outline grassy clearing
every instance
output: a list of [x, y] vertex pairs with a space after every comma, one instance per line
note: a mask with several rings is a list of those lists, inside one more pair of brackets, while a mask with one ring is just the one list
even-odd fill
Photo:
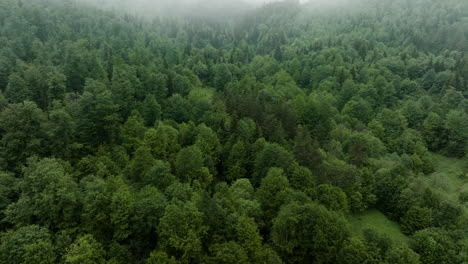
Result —
[[361, 213], [353, 215], [349, 220], [352, 227], [352, 231], [357, 235], [363, 235], [363, 231], [367, 229], [372, 229], [387, 236], [395, 243], [407, 243], [408, 239], [401, 231], [399, 225], [395, 222], [389, 219], [382, 213], [376, 209], [371, 209]]
[[461, 192], [468, 191], [468, 179], [460, 177], [462, 175], [465, 164], [466, 161], [462, 159], [450, 158], [441, 155], [433, 154], [435, 170], [437, 170], [429, 176], [431, 182], [431, 186], [446, 194], [447, 197], [455, 201], [458, 201], [458, 197]]
[[[437, 190], [449, 199], [458, 202], [458, 197], [461, 192], [468, 191], [468, 180], [460, 176], [464, 173], [465, 160], [462, 159], [450, 158], [441, 155], [435, 154], [433, 156], [434, 160], [435, 172], [429, 175], [427, 179], [431, 187]], [[399, 224], [389, 219], [382, 213], [376, 209], [371, 209], [361, 213], [353, 215], [349, 219], [353, 233], [359, 236], [363, 235], [364, 230], [368, 229], [372, 229], [387, 236], [395, 243], [407, 243], [409, 238], [402, 233]]]

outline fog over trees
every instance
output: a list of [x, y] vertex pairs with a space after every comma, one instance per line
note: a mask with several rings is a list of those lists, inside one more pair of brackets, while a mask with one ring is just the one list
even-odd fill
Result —
[[257, 1], [225, 0], [176, 1], [0, 0], [0, 264], [284, 264], [468, 264], [468, 0], [377, 0]]
[[[159, 16], [190, 16], [219, 18], [220, 19], [235, 16], [239, 16], [267, 4], [275, 2], [282, 2], [279, 0], [98, 0], [77, 0], [100, 8], [116, 10], [123, 12], [150, 17]], [[332, 4], [337, 5], [345, 4], [346, 0], [334, 0], [330, 1], [316, 0], [288, 0], [293, 5], [298, 3], [319, 6], [328, 5]]]

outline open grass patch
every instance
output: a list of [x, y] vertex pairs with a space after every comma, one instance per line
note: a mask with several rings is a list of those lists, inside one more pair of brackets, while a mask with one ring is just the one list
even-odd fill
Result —
[[363, 236], [364, 230], [368, 229], [372, 229], [390, 238], [393, 243], [408, 243], [408, 237], [404, 235], [401, 231], [400, 226], [395, 222], [386, 217], [383, 213], [376, 209], [371, 209], [364, 212], [357, 214], [353, 215], [349, 220], [352, 227], [352, 232], [359, 236]]
[[431, 182], [431, 186], [436, 189], [445, 193], [448, 198], [458, 202], [460, 194], [468, 191], [468, 180], [466, 177], [465, 173], [466, 160], [462, 159], [451, 158], [436, 154], [432, 155], [434, 160], [435, 172], [430, 175], [429, 176]]

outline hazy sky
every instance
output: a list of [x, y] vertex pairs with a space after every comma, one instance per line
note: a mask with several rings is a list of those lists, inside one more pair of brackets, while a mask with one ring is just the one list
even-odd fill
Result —
[[[90, 2], [97, 5], [102, 5], [111, 3], [117, 5], [124, 3], [127, 4], [154, 6], [155, 5], [163, 5], [167, 6], [171, 5], [182, 6], [186, 6], [206, 1], [207, 0], [81, 0], [86, 2]], [[283, 0], [211, 0], [211, 2], [216, 2], [216, 5], [227, 5], [242, 2], [258, 6], [266, 3], [282, 1]], [[299, 0], [301, 3], [319, 1], [324, 1], [322, 0]]]
[[[105, 8], [119, 9], [126, 12], [152, 16], [153, 15], [203, 15], [222, 17], [228, 15], [234, 15], [239, 14], [253, 7], [257, 7], [267, 3], [281, 1], [283, 0], [77, 0], [90, 3], [98, 7]], [[304, 3], [308, 2], [315, 3], [324, 2], [322, 3], [332, 2], [338, 0], [299, 0], [299, 2]]]
[[[243, 0], [246, 2], [258, 5], [258, 4], [262, 4], [270, 2], [278, 1], [280, 0]], [[315, 1], [313, 0], [300, 0], [301, 3], [309, 2], [310, 1]]]

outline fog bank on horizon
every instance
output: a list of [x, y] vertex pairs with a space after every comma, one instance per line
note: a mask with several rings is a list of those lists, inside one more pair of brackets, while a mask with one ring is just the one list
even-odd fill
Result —
[[299, 3], [303, 4], [307, 3], [330, 2], [323, 0], [77, 0], [100, 8], [109, 9], [120, 11], [127, 13], [146, 16], [214, 16], [222, 18], [225, 17], [238, 15], [250, 10], [254, 9], [273, 2], [284, 2]]

